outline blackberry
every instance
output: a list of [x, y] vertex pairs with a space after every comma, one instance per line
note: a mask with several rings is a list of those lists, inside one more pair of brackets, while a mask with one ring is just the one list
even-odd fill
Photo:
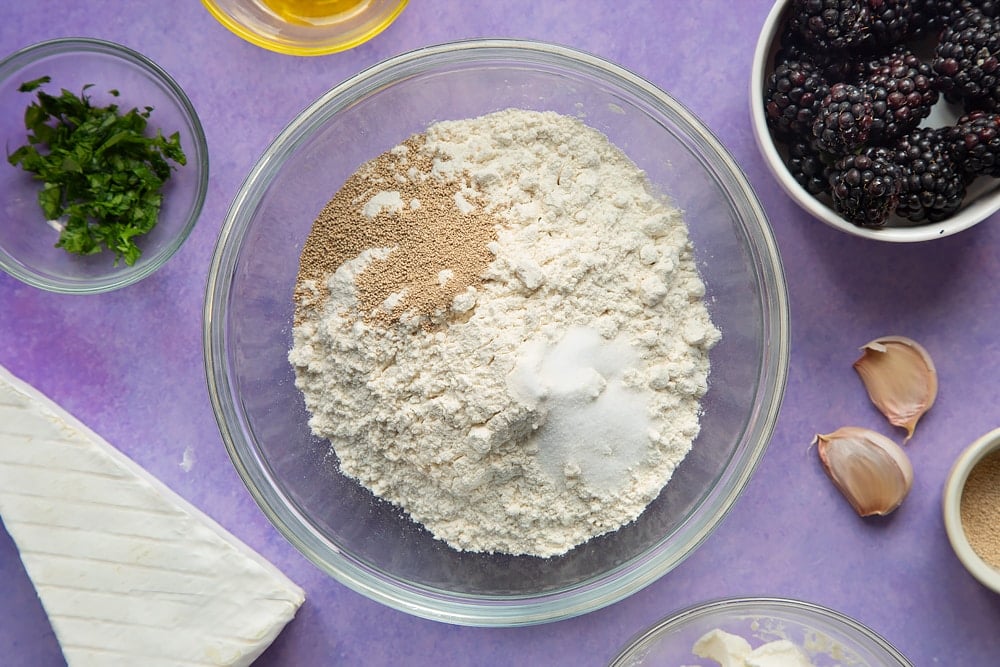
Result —
[[844, 81], [853, 80], [856, 65], [850, 55], [830, 50], [818, 51], [807, 43], [799, 32], [787, 28], [782, 32], [779, 42], [779, 48], [774, 57], [774, 67], [779, 66], [782, 62], [795, 60], [809, 62], [816, 66], [825, 80], [830, 84]]
[[963, 10], [974, 9], [979, 11], [986, 16], [994, 18], [1000, 15], [1000, 1], [996, 0], [961, 0], [959, 4]]
[[936, 50], [932, 68], [937, 75], [937, 85], [948, 101], [965, 105], [967, 110], [981, 109], [992, 111], [1000, 109], [1000, 19], [995, 20], [975, 9], [964, 12], [943, 28]]
[[840, 157], [830, 170], [830, 189], [834, 208], [843, 218], [856, 225], [866, 227], [883, 227], [889, 216], [896, 208], [900, 200], [901, 182], [901, 171], [894, 162], [892, 150], [885, 147], [868, 147], [859, 153]]
[[969, 179], [955, 163], [946, 138], [946, 130], [937, 128], [919, 128], [900, 140], [895, 151], [895, 162], [902, 171], [902, 189], [896, 213], [912, 222], [936, 222], [947, 218], [961, 206]]
[[867, 3], [854, 0], [793, 0], [788, 21], [789, 28], [800, 34], [812, 50], [819, 52], [831, 50], [842, 51], [864, 48], [872, 43], [871, 17]]
[[960, 118], [956, 125], [945, 130], [945, 136], [954, 162], [970, 175], [984, 175], [1000, 177], [1000, 115], [981, 111], [975, 111]]
[[862, 67], [861, 88], [871, 98], [873, 106], [873, 123], [871, 131], [871, 142], [883, 145], [889, 145], [918, 126], [930, 113], [939, 96], [934, 86], [934, 73], [930, 65], [920, 60], [917, 56], [905, 49], [899, 49], [894, 52], [866, 63]]
[[770, 77], [765, 99], [766, 118], [770, 127], [781, 137], [809, 136], [820, 105], [829, 93], [829, 87], [813, 64], [803, 61], [789, 61], [778, 65]]
[[861, 88], [845, 83], [831, 85], [830, 92], [820, 105], [813, 127], [813, 136], [819, 150], [837, 155], [841, 155], [853, 152], [860, 148], [868, 141], [874, 120], [872, 101]]
[[824, 79], [830, 84], [841, 82], [853, 81], [856, 71], [856, 65], [853, 54], [827, 50], [817, 51], [809, 46], [800, 33], [786, 27], [779, 39], [779, 48], [775, 55], [773, 63], [775, 67], [787, 61], [802, 61], [809, 62], [817, 68]]
[[872, 40], [875, 45], [892, 45], [900, 43], [909, 36], [914, 12], [910, 0], [866, 0], [870, 19]]
[[883, 76], [894, 75], [900, 77], [907, 73], [911, 76], [923, 75], [932, 81], [937, 77], [930, 64], [925, 62], [907, 46], [898, 45], [890, 50], [860, 59], [855, 68], [855, 78], [858, 82], [874, 76]]
[[790, 173], [797, 183], [801, 186], [810, 194], [815, 196], [829, 192], [829, 170], [822, 153], [816, 149], [811, 141], [801, 139], [790, 144], [788, 150], [788, 156], [786, 163]]
[[959, 0], [911, 0], [910, 38], [916, 40], [926, 37], [936, 37], [946, 23], [950, 21], [953, 14], [959, 11]]

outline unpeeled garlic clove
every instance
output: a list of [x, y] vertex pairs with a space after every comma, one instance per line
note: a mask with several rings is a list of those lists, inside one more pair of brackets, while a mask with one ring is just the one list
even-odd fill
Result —
[[861, 348], [863, 354], [853, 365], [861, 378], [872, 401], [894, 426], [905, 428], [907, 433], [904, 443], [911, 438], [918, 421], [933, 404], [936, 398], [938, 386], [936, 370], [931, 357], [923, 347], [911, 339], [900, 336], [886, 336], [870, 342]]
[[913, 473], [912, 466], [904, 450], [892, 440], [881, 434], [861, 427], [843, 427], [832, 433], [815, 437], [820, 460], [827, 474], [860, 516], [885, 515], [896, 509], [907, 495], [912, 485]]

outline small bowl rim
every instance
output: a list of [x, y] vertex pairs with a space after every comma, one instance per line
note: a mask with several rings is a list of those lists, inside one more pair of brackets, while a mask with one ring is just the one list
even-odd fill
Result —
[[23, 59], [28, 65], [42, 55], [62, 55], [75, 52], [96, 53], [112, 56], [148, 72], [165, 86], [175, 98], [182, 113], [191, 124], [194, 134], [191, 138], [198, 160], [194, 166], [198, 173], [195, 197], [191, 213], [178, 233], [149, 261], [136, 268], [129, 268], [85, 281], [64, 281], [43, 276], [26, 268], [21, 263], [9, 261], [14, 257], [0, 247], [0, 270], [33, 287], [56, 293], [69, 294], [94, 294], [112, 291], [134, 284], [154, 273], [178, 251], [192, 231], [200, 216], [207, 194], [209, 178], [209, 159], [207, 141], [199, 116], [186, 93], [168, 72], [150, 58], [127, 46], [107, 40], [87, 37], [63, 37], [37, 42], [21, 48], [0, 60], [0, 73], [11, 66], [17, 66], [13, 73], [20, 70]]
[[784, 191], [800, 208], [829, 226], [855, 236], [881, 241], [905, 243], [927, 241], [951, 236], [981, 223], [1000, 209], [1000, 190], [989, 197], [982, 197], [965, 205], [960, 213], [942, 221], [917, 225], [875, 228], [860, 227], [845, 220], [810, 194], [791, 176], [778, 152], [767, 124], [764, 112], [764, 85], [766, 73], [770, 69], [769, 56], [774, 41], [778, 36], [783, 16], [791, 0], [776, 0], [769, 11], [758, 37], [752, 60], [750, 83], [751, 126], [755, 141], [769, 170]]
[[204, 7], [218, 22], [235, 35], [252, 44], [270, 51], [286, 55], [303, 56], [322, 56], [349, 50], [371, 40], [390, 26], [399, 16], [408, 4], [409, 0], [396, 0], [395, 6], [374, 21], [372, 26], [363, 34], [352, 39], [345, 39], [336, 36], [313, 44], [299, 43], [293, 44], [277, 41], [254, 31], [235, 19], [217, 0], [201, 0]]
[[995, 592], [1000, 594], [1000, 571], [986, 563], [973, 548], [964, 530], [961, 520], [961, 502], [967, 480], [973, 468], [988, 455], [1000, 450], [1000, 428], [996, 428], [980, 437], [964, 448], [952, 465], [944, 486], [942, 506], [945, 529], [950, 543], [955, 554], [967, 571], [984, 586]]
[[[722, 522], [740, 496], [763, 457], [774, 430], [785, 389], [789, 359], [789, 312], [787, 286], [776, 240], [755, 191], [730, 153], [702, 121], [665, 91], [619, 65], [577, 49], [536, 40], [502, 39], [467, 39], [423, 47], [391, 57], [360, 72], [323, 93], [292, 120], [263, 152], [237, 191], [222, 225], [209, 272], [203, 316], [203, 353], [211, 403], [224, 442], [236, 470], [265, 516], [300, 552], [332, 578], [375, 601], [416, 616], [458, 625], [508, 627], [546, 623], [584, 614], [619, 601], [656, 581], [695, 551]], [[716, 488], [702, 501], [720, 509], [718, 518], [694, 529], [687, 522], [679, 529], [691, 546], [682, 555], [665, 556], [654, 547], [598, 577], [563, 589], [536, 594], [495, 598], [431, 589], [374, 571], [353, 556], [337, 549], [331, 555], [293, 503], [285, 502], [280, 506], [267, 496], [275, 487], [253, 444], [244, 444], [245, 419], [231, 405], [233, 394], [232, 367], [217, 360], [226, 355], [227, 284], [237, 263], [246, 229], [240, 209], [256, 206], [262, 194], [248, 188], [260, 182], [269, 169], [308, 134], [310, 128], [349, 104], [387, 84], [386, 76], [425, 70], [429, 63], [448, 65], [473, 52], [482, 59], [500, 52], [521, 55], [521, 65], [533, 58], [551, 59], [611, 75], [645, 102], [655, 97], [713, 148], [720, 164], [740, 185], [756, 222], [746, 224], [747, 247], [759, 265], [755, 267], [762, 285], [763, 335], [773, 342], [763, 350], [760, 379], [753, 389], [761, 395], [742, 437], [748, 438], [745, 451], [736, 450], [731, 466], [736, 466], [731, 488]]]
[[[656, 638], [659, 633], [688, 621], [711, 615], [720, 611], [743, 611], [749, 615], [757, 608], [767, 606], [777, 608], [782, 611], [810, 614], [820, 617], [834, 625], [842, 626], [860, 634], [896, 659], [901, 667], [913, 667], [908, 659], [885, 638], [864, 624], [843, 613], [819, 604], [794, 598], [782, 597], [748, 596], [717, 598], [690, 605], [661, 618], [648, 627], [632, 636], [614, 659], [610, 662], [609, 667], [627, 667], [630, 663], [625, 661], [631, 658], [633, 653], [644, 644]], [[767, 615], [768, 611], [761, 611], [759, 615]]]

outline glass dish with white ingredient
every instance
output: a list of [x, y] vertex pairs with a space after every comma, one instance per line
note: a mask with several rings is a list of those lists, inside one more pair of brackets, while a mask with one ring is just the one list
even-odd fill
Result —
[[[374, 66], [330, 90], [291, 122], [258, 161], [232, 204], [217, 245], [206, 296], [204, 342], [210, 394], [221, 432], [236, 468], [265, 514], [296, 547], [331, 576], [373, 599], [415, 615], [456, 624], [510, 626], [546, 622], [581, 614], [618, 601], [668, 573], [705, 540], [740, 495], [766, 448], [783, 394], [788, 357], [788, 304], [778, 252], [762, 208], [735, 162], [706, 127], [666, 93], [618, 66], [577, 51], [537, 42], [486, 39], [425, 48]], [[666, 485], [634, 520], [558, 554], [545, 556], [453, 548], [385, 498], [407, 479], [393, 479], [377, 494], [340, 470], [346, 460], [331, 451], [330, 443], [314, 434], [289, 353], [301, 323], [296, 314], [299, 262], [318, 214], [361, 165], [377, 158], [400, 161], [402, 143], [442, 121], [463, 121], [510, 109], [560, 114], [605, 135], [683, 215], [692, 249], [688, 252], [704, 287], [690, 292], [703, 302], [722, 338], [708, 351], [711, 367], [706, 390], [690, 389], [700, 396], [700, 431]], [[374, 222], [386, 210], [419, 216], [431, 199], [405, 199], [396, 191], [377, 193], [365, 206]], [[361, 432], [365, 411], [355, 406], [323, 421], [332, 431]], [[523, 395], [539, 388], [537, 376], [522, 372], [517, 383]], [[678, 338], [679, 332], [652, 329], [644, 336], [650, 343]], [[653, 281], [637, 290], [650, 304], [660, 297]], [[562, 352], [589, 349], [586, 329]], [[391, 291], [383, 302], [387, 313], [404, 296]], [[534, 271], [519, 268], [519, 281], [535, 286]], [[593, 363], [619, 357], [614, 349], [604, 347]], [[441, 252], [457, 252], [467, 264], [475, 259], [446, 244]], [[375, 403], [372, 410], [392, 415], [392, 407]], [[451, 200], [467, 205], [461, 188]], [[458, 465], [452, 458], [426, 466]], [[443, 287], [457, 272], [440, 275]], [[399, 446], [384, 436], [378, 446]], [[427, 392], [427, 400], [438, 400], [440, 392]], [[385, 259], [373, 250], [368, 262]], [[351, 391], [339, 395], [347, 406]], [[434, 255], [425, 246], [413, 252]]]
[[684, 609], [662, 620], [636, 636], [611, 663], [611, 667], [631, 667], [674, 665], [715, 667], [729, 656], [734, 656], [728, 664], [743, 664], [740, 657], [747, 648], [766, 655], [753, 664], [809, 665], [813, 667], [911, 667], [911, 663], [887, 641], [869, 628], [841, 613], [816, 604], [792, 599], [752, 597], [715, 600]]

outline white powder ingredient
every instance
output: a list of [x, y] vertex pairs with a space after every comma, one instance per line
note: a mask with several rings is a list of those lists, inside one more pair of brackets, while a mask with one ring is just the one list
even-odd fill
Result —
[[402, 209], [404, 205], [400, 193], [396, 191], [382, 191], [377, 194], [367, 202], [362, 210], [363, 215], [368, 218], [373, 218], [383, 211], [396, 212]]
[[788, 639], [773, 640], [753, 648], [745, 638], [719, 629], [714, 629], [705, 634], [697, 640], [692, 648], [692, 652], [699, 657], [712, 660], [722, 667], [815, 667], [804, 651]]
[[642, 463], [650, 443], [649, 389], [636, 390], [627, 386], [624, 381], [625, 373], [639, 371], [641, 365], [634, 348], [617, 339], [606, 342], [596, 330], [572, 326], [562, 339], [550, 346], [538, 340], [528, 340], [517, 352], [515, 366], [507, 381], [511, 395], [533, 410], [546, 413], [545, 425], [534, 434], [533, 438], [538, 447], [538, 458], [542, 469], [552, 477], [580, 477], [590, 489], [602, 493], [615, 491], [621, 481], [628, 478], [629, 471]]
[[[648, 190], [644, 173], [598, 132], [574, 119], [549, 112], [509, 110], [469, 120], [440, 122], [427, 129], [423, 151], [434, 158], [431, 175], [409, 168], [403, 179], [449, 178], [463, 183], [455, 202], [457, 216], [481, 209], [497, 219], [497, 240], [488, 246], [493, 256], [479, 284], [455, 295], [448, 312], [434, 313], [432, 327], [415, 311], [404, 313], [393, 326], [365, 320], [350, 283], [373, 259], [388, 257], [387, 248], [374, 248], [345, 263], [328, 280], [329, 295], [319, 307], [303, 309], [289, 355], [316, 434], [330, 440], [343, 472], [403, 509], [436, 536], [457, 549], [551, 557], [635, 520], [667, 483], [699, 431], [699, 401], [707, 389], [708, 351], [719, 338], [702, 300], [704, 293], [680, 213]], [[396, 199], [386, 190], [359, 204], [359, 215], [393, 215]]]
[[193, 449], [189, 446], [183, 450], [181, 461], [179, 465], [184, 472], [190, 472], [196, 463], [196, 457]]

